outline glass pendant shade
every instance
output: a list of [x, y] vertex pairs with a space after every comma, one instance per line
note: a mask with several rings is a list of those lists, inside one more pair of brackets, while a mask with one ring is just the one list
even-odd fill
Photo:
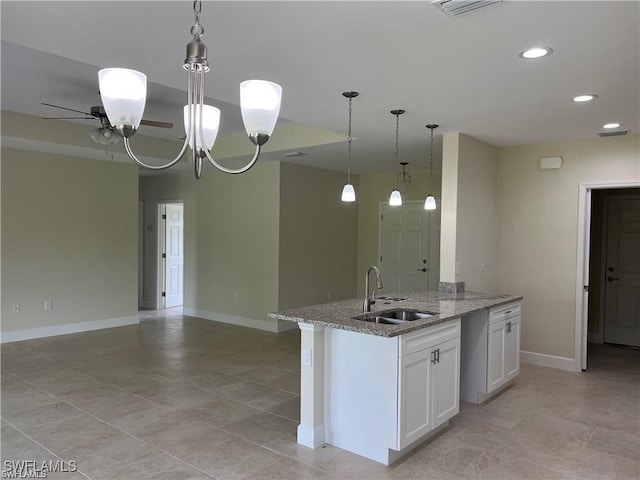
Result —
[[346, 202], [355, 202], [356, 198], [355, 190], [352, 184], [348, 183], [344, 186], [341, 197], [341, 201]]
[[107, 68], [99, 71], [99, 87], [102, 103], [110, 123], [114, 126], [131, 126], [137, 129], [142, 119], [146, 101], [147, 79], [143, 73], [134, 70], [119, 68]]
[[282, 90], [281, 86], [273, 82], [258, 80], [249, 80], [240, 83], [240, 90], [241, 112], [246, 131], [249, 136], [260, 134], [271, 136], [279, 114], [281, 102]]
[[[204, 139], [206, 149], [210, 151], [216, 140], [220, 122], [220, 109], [209, 105], [203, 105], [202, 120], [202, 135]], [[200, 105], [194, 105], [195, 113], [195, 135], [197, 150], [202, 150], [201, 141], [199, 131]], [[184, 120], [185, 134], [189, 134], [190, 119], [189, 114], [189, 106], [185, 105], [183, 110], [184, 114]], [[193, 150], [193, 139], [189, 137], [189, 147]]]
[[434, 210], [437, 208], [436, 205], [436, 200], [434, 196], [432, 195], [428, 195], [425, 202], [424, 207], [425, 210]]
[[390, 196], [389, 203], [390, 206], [401, 206], [402, 204], [402, 199], [401, 194], [398, 189], [394, 189], [391, 194]]

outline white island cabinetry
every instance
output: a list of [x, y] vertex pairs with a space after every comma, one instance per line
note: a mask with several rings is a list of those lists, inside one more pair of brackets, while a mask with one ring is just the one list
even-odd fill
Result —
[[386, 338], [334, 329], [327, 329], [325, 340], [325, 424], [326, 442], [388, 465], [409, 451], [416, 445], [446, 425], [449, 419], [459, 412], [460, 318], [392, 338]]
[[477, 313], [463, 318], [461, 381], [461, 399], [474, 403], [481, 403], [498, 391], [520, 373], [520, 337], [521, 303], [517, 302]]

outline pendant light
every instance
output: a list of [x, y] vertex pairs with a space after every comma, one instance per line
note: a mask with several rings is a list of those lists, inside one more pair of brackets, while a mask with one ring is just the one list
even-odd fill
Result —
[[424, 206], [424, 210], [435, 210], [437, 206], [435, 197], [432, 193], [432, 185], [433, 153], [433, 131], [440, 126], [436, 124], [429, 124], [425, 127], [431, 130], [430, 152], [429, 175], [429, 192], [430, 192], [426, 198]]
[[391, 110], [391, 114], [396, 116], [396, 128], [395, 151], [396, 163], [395, 182], [395, 186], [390, 196], [389, 201], [389, 206], [402, 206], [402, 199], [400, 191], [398, 189], [398, 179], [399, 157], [399, 151], [398, 147], [399, 141], [399, 116], [406, 111], [401, 109], [397, 109], [395, 110]]
[[348, 91], [341, 94], [345, 97], [349, 99], [348, 122], [348, 159], [347, 182], [344, 187], [342, 192], [341, 199], [344, 202], [355, 202], [356, 198], [355, 190], [350, 180], [351, 172], [352, 151], [351, 146], [352, 138], [351, 133], [352, 111], [352, 99], [358, 96], [360, 94], [355, 91]]

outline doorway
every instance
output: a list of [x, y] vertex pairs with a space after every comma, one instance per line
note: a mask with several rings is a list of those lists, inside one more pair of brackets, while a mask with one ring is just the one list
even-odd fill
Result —
[[640, 347], [640, 182], [624, 184], [580, 185], [579, 208], [578, 262], [576, 294], [576, 362], [584, 372], [587, 368], [587, 351], [591, 344], [594, 348], [606, 344]]
[[383, 291], [387, 293], [417, 291], [437, 290], [439, 281], [440, 223], [440, 208], [433, 210], [424, 210], [424, 201], [414, 202], [409, 201], [400, 206], [381, 205], [379, 228], [379, 264], [384, 285]]
[[184, 289], [184, 205], [182, 201], [158, 203], [158, 256], [157, 309], [171, 308], [183, 305]]

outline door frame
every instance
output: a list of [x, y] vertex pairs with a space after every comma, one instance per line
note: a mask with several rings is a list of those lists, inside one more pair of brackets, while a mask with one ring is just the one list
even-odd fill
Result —
[[583, 183], [579, 184], [578, 215], [577, 256], [576, 291], [576, 313], [575, 328], [574, 361], [576, 371], [585, 371], [587, 367], [588, 308], [589, 264], [591, 217], [591, 190], [630, 188], [640, 188], [640, 181], [634, 182]]
[[[183, 208], [183, 214], [184, 214], [184, 199], [179, 199], [175, 200], [156, 200], [156, 226], [157, 224], [156, 233], [156, 294], [155, 309], [159, 310], [165, 308], [164, 303], [164, 299], [162, 295], [165, 279], [165, 275], [164, 260], [162, 256], [162, 252], [165, 241], [166, 233], [166, 224], [163, 224], [162, 213], [163, 208], [168, 204], [181, 204]], [[184, 294], [184, 268], [183, 270], [183, 296]], [[184, 215], [183, 216], [183, 237], [184, 235]]]

